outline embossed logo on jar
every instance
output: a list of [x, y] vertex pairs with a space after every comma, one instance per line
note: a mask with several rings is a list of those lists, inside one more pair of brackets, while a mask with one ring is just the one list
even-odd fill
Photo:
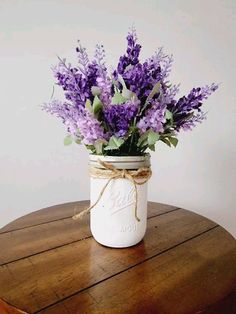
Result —
[[128, 191], [124, 193], [124, 191], [117, 190], [114, 188], [112, 188], [110, 193], [109, 198], [107, 201], [109, 202], [109, 209], [112, 213], [112, 215], [134, 204], [134, 189], [132, 186]]

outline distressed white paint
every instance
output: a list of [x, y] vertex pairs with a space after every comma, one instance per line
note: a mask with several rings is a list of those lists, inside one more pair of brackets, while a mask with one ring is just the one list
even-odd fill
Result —
[[[101, 178], [92, 176], [90, 180], [90, 195], [91, 205], [96, 204], [91, 210], [90, 217], [91, 217], [90, 222], [91, 231], [95, 239], [102, 244], [111, 247], [128, 247], [136, 244], [142, 240], [146, 232], [147, 220], [147, 190], [148, 182], [141, 185], [136, 185], [137, 189], [137, 219], [135, 216], [135, 203], [136, 199], [134, 183], [124, 178], [118, 178], [108, 183], [108, 178]], [[137, 169], [149, 166], [149, 156], [143, 157], [137, 157], [106, 157], [102, 159], [107, 162], [113, 165], [118, 169], [127, 169], [127, 165], [131, 169]], [[98, 160], [99, 156], [90, 156], [90, 161]], [[141, 183], [143, 179], [135, 179]], [[100, 193], [103, 193], [100, 199], [99, 201]], [[107, 183], [108, 184], [104, 191], [103, 190]], [[97, 204], [95, 203], [99, 200]]]

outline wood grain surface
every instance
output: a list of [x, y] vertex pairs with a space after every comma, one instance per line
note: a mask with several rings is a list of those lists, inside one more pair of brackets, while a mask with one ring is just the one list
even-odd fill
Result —
[[17, 220], [0, 230], [0, 298], [8, 303], [28, 313], [55, 313], [60, 314], [73, 313], [161, 313], [173, 314], [202, 313], [218, 313], [231, 314], [236, 313], [236, 242], [234, 238], [221, 227], [209, 220], [192, 212], [172, 206], [149, 202], [148, 209], [148, 223], [147, 232], [143, 241], [136, 246], [124, 249], [114, 249], [101, 246], [91, 236], [88, 217], [81, 221], [74, 221], [70, 218], [74, 213], [75, 207], [78, 212], [88, 205], [88, 201], [59, 205], [40, 210]]

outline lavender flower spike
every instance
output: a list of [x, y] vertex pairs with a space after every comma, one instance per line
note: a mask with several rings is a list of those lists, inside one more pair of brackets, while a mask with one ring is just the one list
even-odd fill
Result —
[[149, 129], [159, 133], [164, 131], [164, 124], [166, 121], [165, 114], [166, 110], [166, 106], [165, 103], [161, 103], [157, 102], [154, 101], [151, 108], [147, 111], [144, 117], [139, 121], [137, 125], [139, 129], [141, 134], [145, 132]]
[[88, 55], [86, 51], [86, 48], [82, 47], [82, 46], [79, 40], [78, 43], [79, 44], [76, 50], [78, 57], [78, 61], [81, 66], [79, 66], [80, 71], [87, 77], [87, 75], [89, 60]]
[[53, 100], [52, 102], [43, 106], [43, 108], [45, 111], [62, 119], [63, 123], [66, 125], [68, 133], [70, 133], [73, 137], [77, 137], [81, 138], [83, 143], [86, 145], [93, 145], [98, 140], [104, 140], [108, 138], [101, 126], [100, 123], [87, 109], [83, 108], [78, 109], [68, 103], [64, 103], [56, 100]]
[[154, 149], [155, 141], [160, 140], [169, 145], [176, 146], [178, 141], [176, 137], [181, 130], [190, 130], [205, 119], [206, 115], [203, 110], [203, 103], [218, 87], [217, 83], [200, 87], [194, 88], [186, 95], [177, 99], [180, 85], [173, 85], [169, 80], [169, 76], [173, 62], [173, 58], [165, 53], [163, 48], [159, 48], [151, 57], [143, 61], [140, 60], [141, 45], [138, 43], [136, 31], [133, 27], [127, 34], [127, 46], [125, 54], [121, 55], [116, 68], [109, 74], [105, 61], [105, 51], [102, 45], [96, 45], [94, 57], [90, 62], [86, 49], [79, 43], [76, 49], [78, 62], [76, 66], [67, 63], [65, 59], [59, 59], [59, 64], [53, 69], [56, 82], [64, 91], [65, 101], [54, 100], [44, 106], [44, 110], [60, 118], [69, 132], [75, 140], [80, 139], [92, 153], [119, 155], [143, 155], [147, 148]]
[[128, 131], [132, 121], [136, 115], [138, 110], [139, 101], [127, 101], [126, 103], [117, 105], [111, 105], [104, 110], [104, 119], [112, 133], [116, 136], [118, 137], [122, 137], [126, 135]]

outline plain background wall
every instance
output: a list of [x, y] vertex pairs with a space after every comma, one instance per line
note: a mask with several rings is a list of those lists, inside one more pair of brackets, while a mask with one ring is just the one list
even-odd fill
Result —
[[[142, 58], [148, 57], [160, 46], [164, 46], [167, 53], [173, 53], [175, 61], [171, 77], [172, 81], [176, 83], [181, 82], [181, 96], [193, 87], [213, 82], [222, 82], [220, 89], [208, 100], [205, 107], [209, 111], [208, 120], [189, 133], [181, 133], [178, 149], [172, 149], [160, 144], [152, 155], [152, 167], [154, 173], [149, 185], [149, 200], [172, 204], [195, 211], [216, 221], [236, 236], [236, 193], [235, 188], [236, 168], [235, 164], [236, 142], [235, 65], [236, 47], [236, 0], [202, 0], [104, 1], [48, 0], [8, 1], [0, 0], [0, 80], [1, 102], [0, 127], [0, 227], [12, 220], [30, 212], [50, 205], [89, 198], [89, 179], [87, 173], [88, 155], [84, 148], [76, 145], [64, 148], [63, 141], [66, 129], [57, 119], [50, 116], [40, 110], [40, 104], [49, 100], [52, 93], [53, 79], [50, 67], [57, 62], [56, 54], [76, 62], [75, 51], [77, 38], [81, 40], [91, 55], [96, 42], [103, 43], [106, 49], [108, 63], [115, 65], [120, 54], [124, 52], [126, 44], [125, 37], [130, 26], [135, 22], [140, 42], [143, 47]], [[56, 90], [58, 97], [62, 94]]]

